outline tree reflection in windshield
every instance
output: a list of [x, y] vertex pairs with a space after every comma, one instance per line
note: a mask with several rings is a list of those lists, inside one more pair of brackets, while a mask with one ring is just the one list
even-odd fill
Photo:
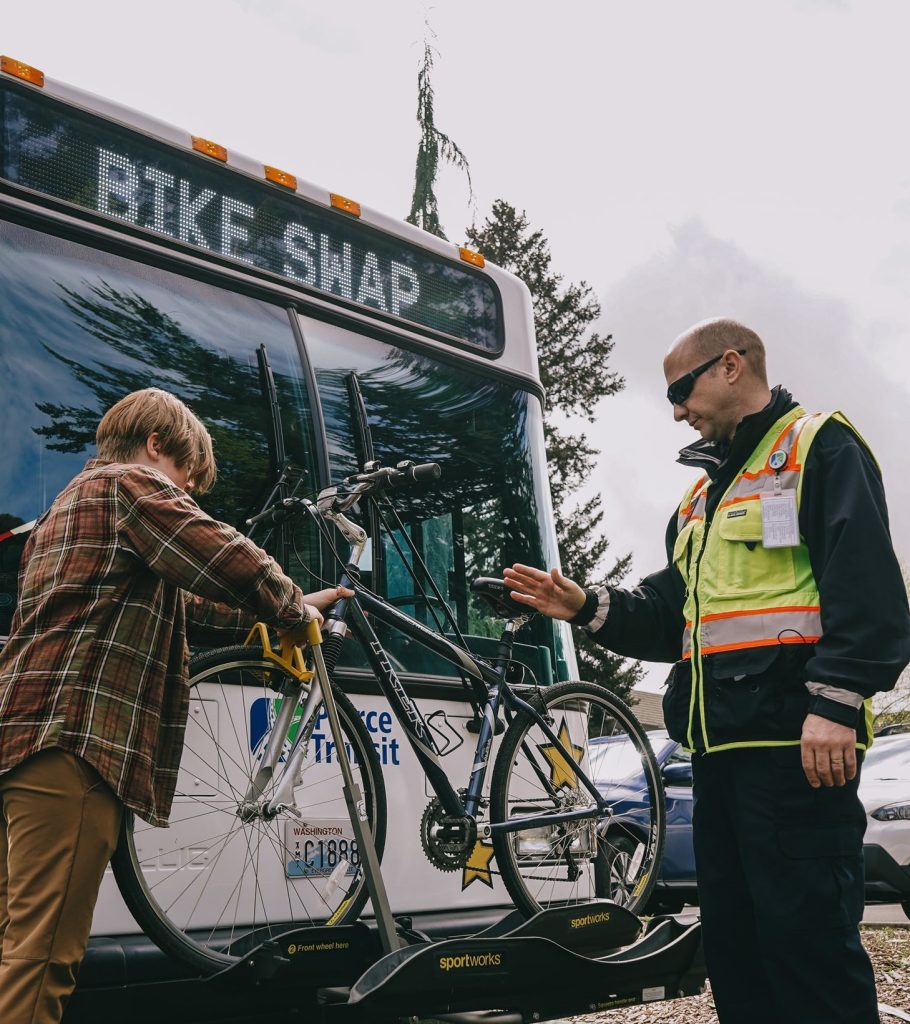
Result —
[[[6, 389], [0, 419], [5, 448], [0, 467], [1, 519], [19, 523], [37, 518], [94, 452], [94, 434], [103, 412], [129, 391], [158, 385], [187, 401], [212, 432], [220, 481], [200, 502], [214, 517], [242, 528], [243, 520], [259, 507], [274, 483], [269, 454], [272, 427], [269, 407], [261, 386], [256, 350], [260, 344], [266, 347], [279, 395], [287, 453], [296, 466], [309, 470], [312, 487], [316, 487], [312, 418], [298, 349], [286, 309], [95, 249], [5, 222], [0, 228], [0, 360]], [[9, 627], [5, 617], [16, 596], [15, 571], [22, 540], [6, 544], [0, 568], [0, 635]], [[311, 526], [301, 521], [293, 540], [318, 572], [318, 555]], [[310, 574], [288, 567], [301, 584], [311, 588]]]

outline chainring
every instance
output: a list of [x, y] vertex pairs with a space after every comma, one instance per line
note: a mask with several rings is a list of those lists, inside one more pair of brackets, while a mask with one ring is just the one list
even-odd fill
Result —
[[[421, 843], [425, 854], [430, 862], [438, 869], [445, 872], [451, 872], [463, 869], [477, 842], [477, 822], [469, 816], [451, 816], [446, 812], [438, 798], [434, 797], [427, 806], [422, 816], [420, 830]], [[459, 791], [463, 799], [466, 792]]]

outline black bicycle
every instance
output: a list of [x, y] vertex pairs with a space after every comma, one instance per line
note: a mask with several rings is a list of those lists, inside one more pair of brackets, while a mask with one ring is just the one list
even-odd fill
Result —
[[[444, 871], [460, 870], [479, 857], [503, 882], [515, 905], [528, 915], [547, 907], [610, 898], [634, 911], [643, 910], [656, 880], [666, 828], [661, 776], [646, 734], [630, 709], [604, 687], [580, 681], [537, 686], [513, 656], [515, 634], [529, 619], [529, 610], [512, 600], [502, 580], [477, 578], [471, 588], [505, 624], [493, 659], [473, 654], [450, 614], [433, 630], [362, 585], [359, 568], [368, 534], [344, 514], [358, 502], [384, 502], [393, 487], [433, 483], [440, 467], [400, 462], [393, 470], [372, 463], [341, 486], [325, 490], [313, 501], [291, 495], [272, 504], [249, 523], [308, 515], [334, 548], [340, 533], [349, 549], [336, 582], [355, 591], [356, 597], [338, 601], [326, 615], [321, 645], [273, 650], [265, 627], [257, 627], [250, 644], [200, 655], [191, 661], [191, 712], [170, 830], [155, 829], [127, 815], [114, 865], [117, 882], [138, 924], [166, 951], [201, 971], [220, 971], [264, 939], [312, 924], [348, 924], [356, 920], [368, 897], [367, 880], [335, 753], [342, 743], [354, 770], [360, 817], [367, 820], [380, 858], [386, 833], [386, 797], [378, 754], [360, 715], [347, 696], [329, 682], [350, 635], [359, 644], [435, 795], [420, 817], [421, 843], [433, 865]], [[462, 675], [477, 712], [478, 734], [470, 775], [459, 790], [448, 776], [431, 729], [404, 687], [373, 626], [376, 620], [449, 662]], [[448, 609], [414, 548], [415, 582], [426, 604]], [[328, 728], [324, 687], [330, 686], [338, 712], [336, 731]], [[495, 736], [504, 729], [491, 773], [489, 767]]]

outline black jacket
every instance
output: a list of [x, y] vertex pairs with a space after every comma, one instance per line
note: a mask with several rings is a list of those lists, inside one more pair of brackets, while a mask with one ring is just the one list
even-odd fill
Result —
[[[805, 682], [821, 683], [865, 697], [892, 688], [910, 657], [910, 616], [906, 587], [891, 542], [885, 496], [880, 473], [869, 451], [850, 429], [832, 419], [821, 428], [810, 449], [804, 467], [799, 522], [820, 594], [823, 635], [817, 644], [786, 645], [712, 654], [703, 658], [706, 717], [711, 745], [760, 740], [798, 740], [807, 712], [856, 726], [859, 740], [865, 740], [863, 716], [844, 703], [808, 693]], [[677, 525], [675, 511], [666, 533], [668, 565], [630, 590], [610, 587], [610, 614], [593, 638], [618, 654], [642, 660], [676, 662], [664, 700], [665, 720], [673, 738], [686, 742], [691, 691], [691, 663], [680, 661], [685, 583], [671, 560]], [[789, 393], [778, 386], [764, 410], [744, 418], [728, 446], [700, 441], [680, 453], [680, 462], [705, 469], [710, 477], [706, 511], [707, 528], [725, 491], [774, 422], [796, 404]], [[696, 749], [705, 746], [699, 729], [694, 733]]]

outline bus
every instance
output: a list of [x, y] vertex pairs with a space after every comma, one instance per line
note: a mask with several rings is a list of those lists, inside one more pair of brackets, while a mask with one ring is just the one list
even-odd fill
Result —
[[[404, 500], [402, 521], [451, 613], [477, 653], [491, 653], [495, 626], [471, 596], [469, 582], [478, 575], [497, 576], [510, 563], [559, 564], [544, 445], [542, 389], [538, 372], [530, 295], [523, 282], [473, 252], [221, 145], [53, 80], [33, 67], [4, 56], [0, 62], [0, 415], [4, 452], [0, 464], [0, 638], [7, 635], [15, 604], [19, 557], [31, 524], [93, 453], [94, 430], [102, 413], [124, 393], [157, 385], [183, 398], [205, 422], [214, 440], [220, 480], [200, 502], [210, 514], [243, 530], [290, 465], [307, 494], [337, 482], [374, 456], [386, 464], [405, 458], [442, 465], [439, 484]], [[383, 765], [389, 801], [389, 830], [383, 868], [394, 912], [468, 931], [471, 919], [510, 906], [506, 891], [491, 871], [441, 873], [429, 863], [420, 841], [420, 818], [432, 795], [355, 646], [349, 644], [338, 675], [371, 731]], [[406, 687], [432, 725], [455, 778], [468, 776], [473, 711], [451, 666], [383, 635]], [[366, 583], [429, 625], [433, 612], [406, 570], [409, 551], [371, 521], [370, 569]], [[569, 626], [538, 617], [523, 633], [520, 655], [541, 683], [578, 677]], [[270, 542], [271, 552], [306, 591], [335, 576], [333, 559], [303, 521]], [[94, 918], [93, 951], [119, 949], [137, 930], [108, 872]], [[268, 709], [250, 708], [251, 742]], [[186, 770], [176, 797], [198, 782]], [[163, 849], [161, 870], [181, 871]], [[81, 984], [89, 984], [91, 950]]]

